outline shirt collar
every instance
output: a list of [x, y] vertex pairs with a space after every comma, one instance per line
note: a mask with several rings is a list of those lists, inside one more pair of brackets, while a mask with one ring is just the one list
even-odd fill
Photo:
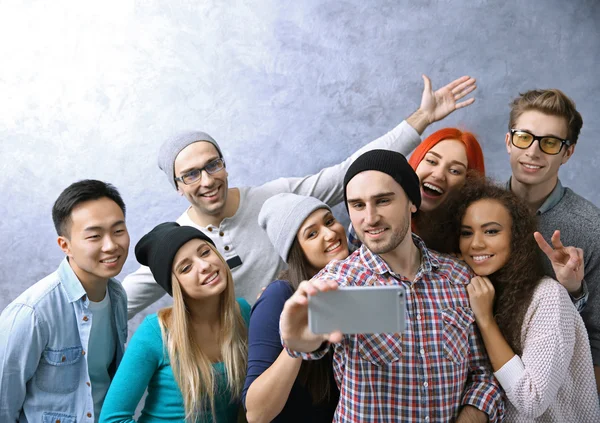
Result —
[[82, 298], [87, 293], [79, 280], [75, 274], [69, 263], [67, 258], [65, 257], [61, 263], [57, 271], [60, 278], [61, 283], [66, 293], [68, 298], [71, 303], [76, 301]]
[[[386, 262], [382, 259], [380, 255], [374, 253], [368, 249], [364, 243], [363, 243], [359, 251], [360, 256], [365, 266], [374, 272], [374, 273], [382, 275], [386, 273], [394, 274]], [[421, 238], [416, 235], [417, 234], [412, 233], [412, 238], [414, 243], [420, 251], [422, 256], [421, 265], [417, 274], [430, 273], [435, 269], [439, 268], [440, 265], [438, 260], [432, 255]]]
[[[565, 189], [562, 185], [559, 178], [555, 187], [553, 190], [536, 212], [537, 215], [540, 215], [550, 210], [559, 203], [562, 199], [565, 193]], [[505, 188], [510, 191], [511, 189], [511, 179], [510, 177]]]
[[551, 193], [540, 207], [537, 212], [538, 215], [542, 214], [550, 210], [560, 202], [564, 196], [565, 190], [560, 181], [561, 180], [557, 180], [557, 184]]

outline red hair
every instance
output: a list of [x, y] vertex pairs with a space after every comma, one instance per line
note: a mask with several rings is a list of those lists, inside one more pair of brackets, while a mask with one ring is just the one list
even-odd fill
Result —
[[485, 175], [485, 170], [483, 154], [479, 143], [472, 133], [460, 130], [456, 128], [443, 128], [433, 133], [420, 143], [412, 154], [408, 162], [415, 171], [423, 159], [426, 153], [437, 144], [442, 141], [451, 139], [461, 141], [465, 147], [468, 163], [468, 169], [472, 169], [478, 171], [481, 175]]

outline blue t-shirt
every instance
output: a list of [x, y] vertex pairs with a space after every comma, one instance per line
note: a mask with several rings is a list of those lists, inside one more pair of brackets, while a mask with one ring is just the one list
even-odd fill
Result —
[[[247, 391], [252, 383], [257, 378], [273, 364], [283, 350], [281, 343], [279, 328], [279, 319], [286, 301], [294, 292], [288, 281], [277, 280], [270, 284], [252, 308], [248, 337], [248, 371], [242, 396], [242, 400], [245, 405]], [[332, 390], [329, 402], [314, 405], [309, 390], [297, 380], [294, 383], [287, 401], [281, 413], [271, 421], [285, 423], [304, 422], [331, 422], [338, 402], [339, 392], [332, 373], [330, 384]], [[328, 356], [322, 360], [331, 360]]]
[[[153, 314], [146, 317], [134, 334], [130, 342], [105, 399], [99, 422], [134, 422], [133, 417], [136, 408], [146, 389], [148, 393], [138, 423], [173, 422], [184, 422], [185, 414], [183, 400], [179, 387], [173, 375], [167, 350], [164, 346], [157, 315]], [[215, 397], [215, 421], [221, 423], [236, 422], [240, 403], [232, 399], [227, 386], [227, 376], [224, 362], [213, 363], [217, 382]], [[243, 298], [237, 298], [244, 321], [248, 324], [250, 316], [250, 306]], [[199, 422], [214, 422], [209, 410], [200, 417]]]

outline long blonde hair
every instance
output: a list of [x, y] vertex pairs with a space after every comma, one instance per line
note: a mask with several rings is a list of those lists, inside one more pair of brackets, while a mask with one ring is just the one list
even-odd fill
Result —
[[[162, 309], [157, 313], [164, 345], [166, 345], [173, 374], [183, 396], [186, 421], [195, 422], [204, 410], [210, 408], [214, 422], [215, 410], [215, 394], [217, 379], [211, 362], [198, 343], [194, 340], [190, 328], [190, 318], [178, 280], [173, 276], [172, 292], [173, 296], [173, 306]], [[226, 370], [228, 387], [234, 399], [240, 398], [246, 374], [247, 358], [247, 328], [239, 307], [235, 299], [233, 281], [230, 269], [221, 255], [211, 244], [206, 243], [225, 265], [227, 280], [227, 285], [220, 298], [220, 346], [221, 354]]]

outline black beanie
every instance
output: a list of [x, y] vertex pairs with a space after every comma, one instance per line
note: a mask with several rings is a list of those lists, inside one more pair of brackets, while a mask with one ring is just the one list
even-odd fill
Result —
[[178, 251], [184, 244], [193, 239], [200, 239], [210, 243], [214, 246], [214, 242], [209, 237], [199, 230], [190, 226], [181, 226], [177, 223], [173, 222], [165, 222], [157, 226], [148, 233], [142, 237], [135, 247], [135, 254], [139, 263], [149, 267], [157, 283], [164, 288], [167, 293], [172, 296], [172, 267], [174, 258]]
[[392, 177], [404, 190], [407, 196], [410, 200], [418, 209], [421, 203], [420, 184], [418, 176], [406, 160], [405, 156], [397, 152], [389, 150], [376, 149], [368, 151], [360, 156], [351, 164], [344, 177], [344, 201], [348, 210], [346, 191], [347, 185], [351, 179], [361, 172], [373, 170], [382, 172]]

